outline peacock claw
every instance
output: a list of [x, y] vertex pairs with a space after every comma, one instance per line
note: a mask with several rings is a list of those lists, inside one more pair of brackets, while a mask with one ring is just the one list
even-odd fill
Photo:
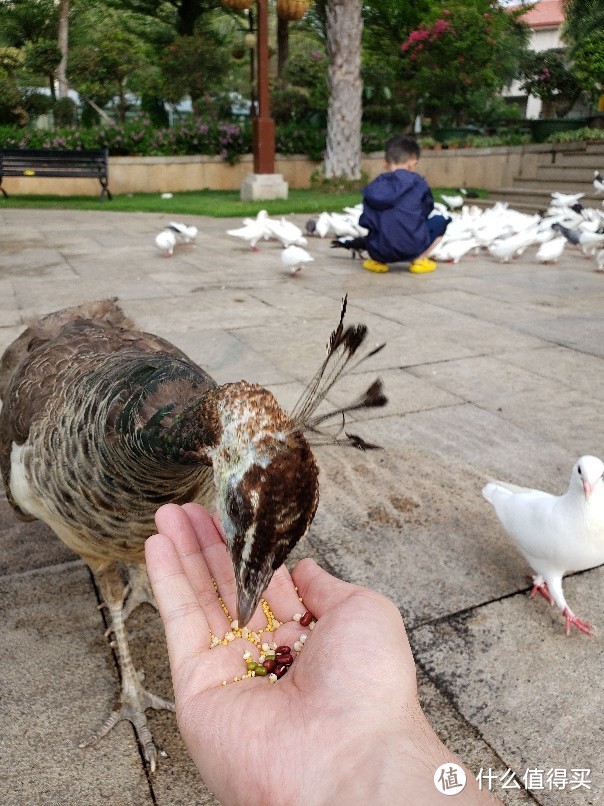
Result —
[[[111, 713], [98, 730], [78, 745], [81, 749], [93, 746], [104, 737], [121, 721], [130, 721], [133, 726], [145, 759], [149, 765], [151, 772], [155, 771], [157, 765], [158, 753], [149, 728], [145, 710], [151, 708], [158, 710], [162, 709], [175, 712], [175, 704], [158, 696], [137, 685], [132, 692], [128, 694], [122, 691], [122, 705]], [[159, 756], [165, 757], [167, 755], [160, 751]]]

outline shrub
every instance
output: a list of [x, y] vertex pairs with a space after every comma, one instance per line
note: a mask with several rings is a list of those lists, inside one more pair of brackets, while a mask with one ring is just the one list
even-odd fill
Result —
[[598, 129], [587, 127], [583, 127], [578, 129], [560, 132], [550, 135], [545, 142], [552, 143], [569, 143], [590, 140], [600, 140], [604, 139], [604, 129]]

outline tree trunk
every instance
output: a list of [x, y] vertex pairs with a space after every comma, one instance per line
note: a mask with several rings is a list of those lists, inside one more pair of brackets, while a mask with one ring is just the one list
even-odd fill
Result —
[[279, 16], [277, 18], [277, 76], [278, 82], [282, 87], [284, 83], [283, 73], [288, 60], [289, 52], [289, 21]]
[[195, 23], [201, 12], [199, 0], [181, 0], [180, 4], [176, 4], [178, 17], [177, 26], [177, 31], [180, 36], [192, 36], [195, 32]]
[[326, 150], [324, 166], [326, 178], [360, 179], [361, 174], [361, 130], [362, 108], [362, 83], [360, 74], [361, 60], [361, 37], [363, 24], [361, 14], [362, 0], [329, 0], [326, 10], [327, 47], [329, 59], [328, 76], [329, 101], [328, 105]]
[[62, 57], [57, 69], [57, 75], [59, 92], [58, 93], [59, 98], [64, 98], [68, 96], [69, 87], [66, 74], [67, 67], [68, 51], [69, 0], [59, 0], [58, 44]]

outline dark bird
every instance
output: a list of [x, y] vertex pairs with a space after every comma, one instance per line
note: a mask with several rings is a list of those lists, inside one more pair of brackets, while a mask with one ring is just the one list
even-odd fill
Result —
[[310, 219], [306, 221], [305, 228], [307, 235], [311, 236], [315, 234], [316, 228], [316, 220], [314, 219]]
[[355, 237], [345, 236], [331, 241], [331, 248], [342, 248], [350, 251], [353, 259], [357, 257], [363, 258], [366, 248], [366, 238], [363, 236]]
[[568, 242], [574, 245], [580, 245], [580, 233], [577, 231], [569, 228], [565, 226], [558, 222], [552, 223], [552, 228], [560, 232], [566, 238]]
[[[9, 502], [22, 520], [40, 519], [87, 562], [95, 576], [109, 612], [119, 655], [122, 684], [120, 705], [82, 746], [93, 744], [122, 719], [131, 720], [151, 770], [157, 765], [157, 753], [144, 712], [148, 707], [173, 710], [173, 705], [145, 689], [133, 664], [124, 625], [125, 618], [140, 602], [149, 600], [149, 588], [144, 569], [144, 541], [155, 530], [154, 513], [162, 503], [197, 501], [211, 507], [216, 502], [235, 572], [239, 626], [247, 624], [273, 574], [312, 523], [318, 502], [318, 470], [310, 444], [339, 443], [364, 449], [376, 447], [343, 430], [346, 412], [387, 403], [378, 379], [351, 405], [317, 415], [317, 408], [339, 378], [379, 351], [383, 345], [361, 355], [368, 330], [363, 324], [344, 326], [345, 298], [338, 326], [330, 337], [326, 359], [290, 415], [286, 413], [268, 390], [245, 380], [220, 386], [176, 347], [159, 337], [138, 330], [112, 299], [55, 312], [36, 321], [9, 346], [0, 360], [0, 466]], [[325, 425], [335, 416], [341, 429], [333, 435]], [[123, 588], [123, 565], [131, 572], [129, 585]]]

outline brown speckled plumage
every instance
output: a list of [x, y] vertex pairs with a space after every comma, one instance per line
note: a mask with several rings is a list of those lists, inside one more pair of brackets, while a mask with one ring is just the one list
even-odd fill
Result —
[[[304, 430], [320, 442], [336, 441], [362, 448], [374, 447], [353, 435], [327, 436], [321, 426], [330, 415], [315, 415], [317, 406], [348, 366], [367, 336], [364, 326], [344, 327], [345, 301], [340, 321], [329, 342], [327, 358], [291, 415], [281, 409], [271, 392], [245, 381], [219, 386], [174, 346], [157, 336], [138, 331], [112, 299], [54, 313], [33, 323], [6, 351], [0, 361], [0, 466], [9, 501], [20, 517], [44, 519], [61, 539], [85, 559], [97, 577], [110, 612], [122, 669], [122, 704], [89, 743], [103, 736], [119, 719], [131, 719], [152, 769], [158, 757], [143, 713], [147, 707], [173, 707], [144, 689], [132, 664], [123, 625], [124, 617], [146, 596], [134, 590], [125, 604], [117, 563], [141, 564], [145, 539], [155, 530], [154, 513], [162, 503], [196, 501], [211, 507], [215, 499], [236, 573], [240, 627], [250, 619], [273, 573], [311, 524], [318, 502], [318, 470]], [[343, 423], [346, 410], [385, 404], [379, 380], [356, 402], [335, 412]]]

